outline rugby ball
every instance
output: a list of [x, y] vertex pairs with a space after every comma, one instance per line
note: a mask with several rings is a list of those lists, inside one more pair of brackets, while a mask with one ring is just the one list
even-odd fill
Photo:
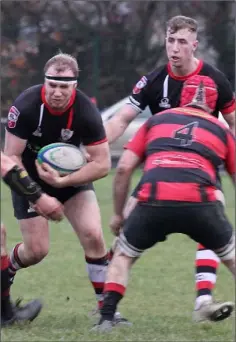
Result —
[[78, 170], [86, 164], [87, 162], [86, 158], [83, 152], [77, 147], [73, 145], [65, 143], [54, 143], [47, 145], [40, 149], [38, 153], [37, 158], [39, 164], [46, 163], [50, 165], [54, 169], [58, 171], [61, 176], [69, 174]]

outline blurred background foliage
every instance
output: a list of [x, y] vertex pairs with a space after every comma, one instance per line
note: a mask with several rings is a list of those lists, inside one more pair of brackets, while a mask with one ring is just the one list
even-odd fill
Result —
[[235, 75], [235, 1], [81, 1], [37, 0], [19, 1], [1, 0], [1, 109], [4, 116], [12, 101], [20, 92], [31, 85], [43, 82], [43, 67], [46, 61], [60, 50], [76, 57], [80, 68], [79, 87], [91, 97], [96, 97], [99, 109], [107, 107], [122, 98], [128, 95], [140, 76], [166, 61], [165, 50], [165, 22], [173, 16], [180, 14], [195, 17], [199, 22], [200, 27], [198, 56], [216, 66], [226, 74], [234, 89]]

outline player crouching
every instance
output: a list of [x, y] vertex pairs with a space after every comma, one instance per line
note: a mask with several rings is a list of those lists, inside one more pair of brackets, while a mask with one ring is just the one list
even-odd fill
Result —
[[[215, 106], [218, 96], [217, 86], [211, 78], [203, 76], [194, 76], [185, 82], [181, 95], [181, 107], [166, 110], [151, 117], [138, 131], [131, 141], [127, 145], [117, 167], [113, 185], [114, 213], [110, 225], [115, 234], [124, 225], [112, 260], [108, 269], [104, 289], [104, 302], [101, 312], [101, 318], [93, 330], [103, 332], [113, 329], [113, 320], [118, 304], [125, 294], [129, 273], [136, 259], [140, 257], [144, 251], [152, 247], [159, 242], [165, 241], [170, 234], [177, 233], [185, 234], [195, 241], [216, 253], [223, 263], [235, 277], [235, 238], [233, 229], [224, 212], [224, 207], [215, 194], [219, 186], [219, 167], [224, 164], [235, 185], [235, 140], [229, 129], [209, 114]], [[138, 202], [128, 218], [124, 222], [123, 213], [133, 172], [144, 160], [145, 164], [138, 195]], [[232, 312], [234, 303], [228, 302], [228, 306]], [[206, 310], [212, 307], [210, 302], [206, 306]]]

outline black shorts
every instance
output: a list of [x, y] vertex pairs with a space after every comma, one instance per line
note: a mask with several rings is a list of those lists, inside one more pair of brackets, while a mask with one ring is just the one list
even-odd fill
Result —
[[152, 247], [157, 243], [165, 240], [169, 234], [180, 233], [187, 235], [192, 239], [203, 245], [208, 249], [216, 250], [221, 248], [228, 244], [233, 234], [233, 228], [225, 215], [223, 206], [219, 201], [207, 203], [178, 203], [174, 202], [163, 205], [156, 205], [152, 206], [138, 203], [126, 221], [124, 227], [123, 232], [120, 237], [121, 245], [130, 251], [130, 248], [138, 254], [147, 249]]
[[[75, 187], [59, 188], [61, 189], [54, 188], [50, 186], [39, 184], [42, 186], [42, 190], [49, 195], [56, 198], [62, 203], [64, 203], [78, 193], [82, 191], [90, 190], [94, 190], [93, 184], [92, 183], [88, 183], [88, 184]], [[14, 215], [18, 220], [31, 218], [34, 217], [39, 216], [39, 214], [33, 210], [30, 205], [28, 201], [25, 197], [17, 195], [16, 193], [12, 191], [12, 199], [14, 211]]]

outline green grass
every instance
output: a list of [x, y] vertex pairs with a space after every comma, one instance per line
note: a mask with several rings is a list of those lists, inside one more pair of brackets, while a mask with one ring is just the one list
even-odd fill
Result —
[[[83, 251], [66, 219], [61, 224], [51, 224], [51, 246], [50, 253], [44, 261], [33, 267], [18, 272], [12, 290], [12, 296], [16, 299], [19, 295], [26, 301], [36, 297], [41, 297], [44, 301], [44, 308], [40, 316], [30, 325], [17, 326], [2, 330], [2, 341], [145, 341], [233, 341], [233, 318], [219, 323], [211, 324], [193, 324], [191, 318], [195, 294], [194, 289], [194, 263], [196, 244], [186, 237], [179, 235], [171, 236], [168, 241], [157, 246], [145, 254], [134, 267], [131, 274], [126, 296], [120, 306], [120, 311], [134, 323], [133, 327], [118, 329], [108, 335], [97, 335], [89, 331], [93, 322], [88, 314], [95, 306], [93, 291], [88, 281], [85, 268]], [[112, 212], [111, 189], [112, 175], [96, 183], [97, 194], [101, 208], [105, 235], [108, 247], [112, 240], [112, 236], [107, 226]], [[12, 210], [9, 190], [3, 184], [2, 189], [2, 220], [6, 224], [8, 232], [8, 249], [12, 248], [16, 242], [22, 239]], [[234, 282], [228, 271], [221, 265], [215, 293], [216, 300], [232, 300], [234, 296]], [[234, 193], [231, 185], [228, 179], [223, 178], [227, 204], [227, 212], [232, 223], [235, 221], [234, 214], [235, 210]], [[134, 183], [138, 181], [139, 173], [134, 176]]]

